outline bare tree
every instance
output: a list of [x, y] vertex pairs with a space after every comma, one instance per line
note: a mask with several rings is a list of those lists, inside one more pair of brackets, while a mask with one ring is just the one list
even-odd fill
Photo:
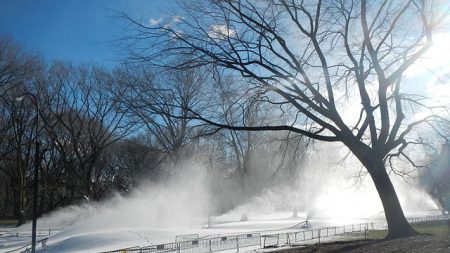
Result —
[[112, 89], [116, 94], [115, 99], [120, 102], [122, 107], [129, 112], [130, 120], [137, 125], [143, 125], [148, 130], [155, 142], [165, 153], [168, 159], [167, 163], [175, 163], [182, 156], [186, 156], [188, 151], [188, 145], [192, 139], [196, 134], [193, 128], [193, 119], [188, 118], [189, 112], [187, 108], [195, 108], [200, 112], [203, 105], [204, 93], [202, 86], [207, 84], [209, 76], [203, 71], [199, 69], [187, 71], [171, 71], [165, 76], [156, 73], [156, 71], [149, 71], [139, 67], [131, 66], [132, 67], [118, 69], [115, 73], [115, 78], [117, 86]]
[[35, 136], [36, 118], [33, 108], [29, 103], [22, 103], [16, 102], [12, 100], [8, 103], [9, 113], [9, 117], [10, 127], [2, 141], [3, 150], [2, 161], [0, 168], [4, 174], [8, 177], [11, 184], [14, 201], [14, 213], [18, 220], [18, 226], [26, 222], [26, 214], [29, 209], [30, 197], [30, 184], [31, 180], [29, 177], [33, 163], [34, 152], [33, 151]]
[[[67, 181], [67, 185], [73, 195], [79, 193], [86, 197], [98, 199], [100, 195], [96, 190], [96, 179], [101, 179], [100, 176], [104, 168], [99, 162], [101, 156], [107, 147], [128, 135], [132, 127], [124, 120], [124, 114], [118, 111], [115, 103], [109, 96], [107, 88], [112, 80], [108, 72], [96, 67], [73, 67], [67, 64], [57, 63], [50, 68], [47, 79], [42, 80], [47, 88], [46, 93], [42, 92], [43, 101], [48, 109], [44, 122], [48, 133], [59, 153], [64, 165], [66, 173], [69, 173], [69, 177], [79, 179]], [[71, 199], [76, 198], [72, 195]]]
[[15, 86], [23, 84], [23, 81], [30, 78], [34, 73], [40, 64], [38, 57], [27, 53], [22, 49], [20, 45], [10, 39], [9, 37], [2, 35], [0, 38], [0, 94], [5, 94], [10, 89], [14, 88]]
[[[0, 36], [0, 136], [0, 172], [3, 178], [7, 178], [4, 185], [5, 193], [9, 192], [10, 196], [4, 194], [4, 200], [6, 204], [12, 195], [14, 217], [17, 218], [19, 226], [25, 222], [27, 212], [29, 211], [30, 187], [29, 173], [33, 164], [35, 132], [37, 125], [36, 118], [36, 111], [33, 103], [29, 101], [20, 102], [15, 101], [16, 97], [29, 90], [34, 90], [35, 80], [35, 76], [40, 71], [41, 65], [38, 57], [32, 55], [27, 53], [16, 43], [6, 36]], [[5, 204], [5, 212], [8, 208]]]
[[[134, 59], [171, 68], [192, 68], [203, 65], [212, 65], [229, 73], [237, 73], [247, 80], [242, 83], [244, 91], [271, 104], [282, 115], [291, 115], [285, 121], [250, 127], [244, 123], [233, 125], [210, 114], [199, 113], [190, 107], [189, 118], [203, 121], [219, 128], [254, 131], [290, 131], [319, 141], [343, 143], [364, 166], [373, 180], [383, 205], [389, 228], [389, 239], [416, 233], [407, 221], [387, 171], [387, 166], [393, 158], [401, 158], [417, 165], [404, 149], [409, 145], [421, 145], [412, 134], [415, 128], [442, 119], [434, 110], [421, 101], [421, 94], [407, 94], [409, 84], [402, 82], [402, 76], [432, 45], [433, 34], [438, 31], [448, 15], [449, 6], [439, 1], [412, 0], [398, 1], [391, 0], [375, 1], [362, 0], [318, 1], [275, 0], [271, 1], [222, 0], [218, 1], [190, 1], [180, 5], [184, 11], [179, 15], [157, 24], [147, 24], [129, 19], [135, 26], [135, 31], [130, 40], [137, 50], [130, 56]], [[350, 106], [359, 110], [359, 117], [345, 118], [345, 112]], [[419, 119], [413, 115], [414, 110], [429, 114]], [[183, 60], [174, 66], [174, 58]]]
[[159, 180], [162, 173], [160, 164], [162, 161], [163, 151], [155, 147], [150, 141], [147, 134], [142, 134], [120, 141], [108, 147], [106, 154], [101, 158], [105, 160], [104, 165], [110, 168], [108, 170], [109, 184], [104, 185], [106, 187], [113, 188], [123, 192], [127, 192], [133, 189], [137, 186], [144, 180], [155, 182]]
[[[247, 200], [252, 196], [259, 193], [265, 188], [269, 188], [277, 184], [277, 181], [281, 181], [286, 184], [295, 182], [297, 172], [300, 168], [301, 162], [306, 146], [304, 139], [301, 135], [289, 133], [274, 133], [270, 134], [261, 132], [243, 131], [228, 129], [217, 133], [223, 140], [222, 144], [219, 148], [223, 150], [227, 160], [233, 161], [235, 170], [233, 174], [240, 185], [240, 196], [239, 200], [243, 201]], [[219, 99], [215, 100], [219, 112], [218, 116], [224, 120], [227, 125], [235, 125], [244, 122], [248, 127], [264, 125], [277, 120], [283, 120], [270, 112], [273, 108], [257, 97], [252, 96], [242, 97], [240, 91], [241, 83], [236, 81], [233, 77], [216, 75], [217, 84], [218, 88], [217, 91]], [[246, 214], [243, 213], [242, 220], [246, 220]]]

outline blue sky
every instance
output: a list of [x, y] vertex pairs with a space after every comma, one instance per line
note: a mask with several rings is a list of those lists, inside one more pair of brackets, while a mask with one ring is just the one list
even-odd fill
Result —
[[52, 0], [0, 0], [0, 33], [9, 35], [16, 41], [22, 44], [27, 51], [41, 54], [47, 60], [59, 59], [76, 63], [95, 62], [105, 65], [115, 65], [120, 56], [117, 47], [113, 46], [112, 40], [120, 38], [124, 33], [123, 29], [126, 24], [123, 20], [115, 18], [113, 10], [124, 11], [134, 18], [147, 20], [169, 14], [175, 5], [175, 0]]

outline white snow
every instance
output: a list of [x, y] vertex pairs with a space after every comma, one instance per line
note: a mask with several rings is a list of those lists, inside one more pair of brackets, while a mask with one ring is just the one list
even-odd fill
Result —
[[[152, 228], [132, 227], [110, 228], [106, 229], [101, 227], [86, 229], [82, 227], [70, 226], [63, 228], [54, 228], [51, 232], [51, 236], [42, 234], [49, 229], [43, 230], [38, 227], [41, 234], [37, 239], [48, 238], [48, 249], [45, 251], [41, 250], [41, 245], [37, 245], [38, 252], [54, 253], [59, 252], [99, 252], [137, 246], [146, 246], [174, 242], [177, 235], [188, 234], [197, 234], [201, 237], [209, 236], [214, 237], [254, 232], [265, 234], [281, 233], [298, 231], [298, 228], [292, 228], [297, 224], [305, 220], [305, 213], [299, 213], [300, 218], [292, 218], [292, 213], [288, 212], [280, 212], [271, 214], [257, 215], [249, 215], [249, 221], [239, 221], [240, 217], [237, 213], [233, 213], [215, 217], [212, 218], [212, 228], [206, 228], [206, 224], [201, 224], [189, 226], [171, 227], [156, 227]], [[27, 224], [18, 228], [8, 229], [7, 233], [0, 237], [3, 247], [0, 252], [9, 252], [23, 245], [29, 244], [31, 240], [30, 233], [30, 225]], [[311, 219], [310, 222], [314, 228], [329, 226], [341, 226], [347, 224], [353, 224], [370, 222], [375, 220], [322, 219]], [[18, 232], [19, 236], [15, 237]]]

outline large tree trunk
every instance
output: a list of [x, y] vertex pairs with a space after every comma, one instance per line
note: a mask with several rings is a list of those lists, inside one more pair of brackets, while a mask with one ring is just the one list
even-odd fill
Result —
[[386, 170], [383, 158], [383, 155], [381, 155], [373, 149], [351, 138], [347, 138], [346, 145], [365, 167], [369, 173], [373, 181], [383, 205], [385, 215], [388, 226], [388, 234], [386, 239], [391, 239], [416, 235], [417, 233], [411, 226], [406, 219], [393, 185]]
[[364, 161], [364, 164], [368, 170], [371, 177], [374, 183], [382, 203], [384, 209], [385, 215], [388, 225], [388, 234], [386, 238], [389, 239], [404, 237], [413, 235], [418, 234], [411, 226], [406, 219], [401, 206], [395, 190], [391, 181], [387, 173], [382, 159], [369, 159], [368, 161]]

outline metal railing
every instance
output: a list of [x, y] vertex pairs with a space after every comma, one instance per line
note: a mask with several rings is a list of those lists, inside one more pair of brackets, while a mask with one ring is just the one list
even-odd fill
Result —
[[[364, 232], [363, 236], [367, 239], [367, 231], [374, 230], [384, 229], [388, 226], [385, 220], [378, 222], [369, 222], [339, 226], [323, 227], [315, 229], [300, 229], [297, 231], [267, 234], [255, 233], [222, 236], [218, 236], [210, 238], [199, 238], [197, 234], [184, 236], [177, 236], [177, 238], [185, 238], [185, 240], [179, 239], [175, 242], [171, 243], [141, 247], [136, 247], [104, 252], [101, 253], [207, 253], [225, 251], [231, 251], [238, 252], [243, 248], [253, 247], [258, 249], [283, 246], [288, 245], [298, 245], [316, 243], [332, 240], [343, 240], [339, 236], [357, 233]], [[435, 215], [433, 216], [426, 216], [410, 218], [407, 220], [411, 223], [419, 223], [431, 221], [450, 220], [450, 215]], [[198, 238], [193, 240], [187, 240], [190, 238]]]
[[237, 235], [198, 239], [189, 241], [183, 241], [164, 244], [141, 247], [136, 247], [104, 252], [105, 253], [169, 253], [171, 252], [176, 253], [203, 253], [216, 252], [230, 250], [236, 250], [237, 253], [241, 248], [254, 247], [261, 248], [261, 234], [257, 233], [251, 233], [247, 234], [241, 234]]
[[[2, 238], [21, 237], [31, 237], [32, 235], [31, 231], [22, 231], [10, 232], [8, 231], [1, 235]], [[49, 228], [47, 229], [40, 229], [36, 231], [37, 236], [49, 236], [53, 234], [57, 233], [63, 229], [61, 228]]]

